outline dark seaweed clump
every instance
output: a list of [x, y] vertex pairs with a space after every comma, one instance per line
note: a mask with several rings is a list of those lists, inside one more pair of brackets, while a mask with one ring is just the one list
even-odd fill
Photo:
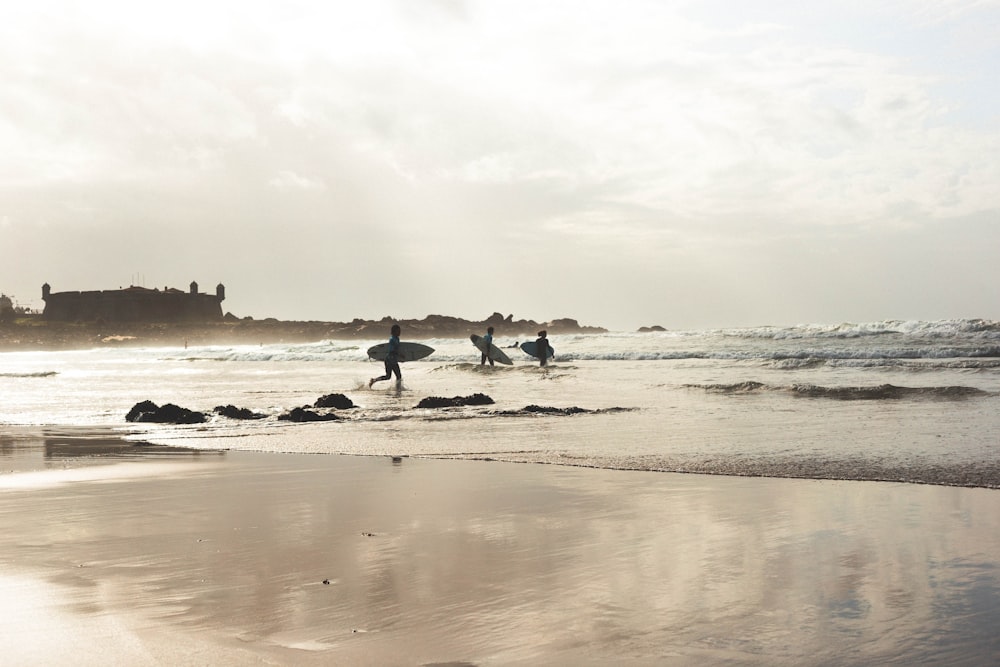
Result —
[[440, 408], [470, 406], [489, 405], [494, 404], [494, 400], [490, 397], [481, 393], [477, 393], [472, 395], [463, 397], [457, 396], [451, 398], [435, 397], [428, 397], [423, 399], [417, 404], [416, 408]]
[[549, 406], [541, 406], [532, 404], [518, 410], [503, 411], [496, 414], [507, 416], [516, 416], [530, 414], [561, 416], [568, 416], [580, 414], [609, 414], [623, 412], [630, 412], [636, 410], [636, 408], [615, 407], [596, 409], [587, 409], [575, 406], [562, 408]]
[[548, 406], [529, 405], [522, 409], [526, 413], [533, 413], [550, 414], [567, 415], [578, 414], [592, 412], [592, 411], [577, 407], [559, 408]]
[[768, 387], [762, 383], [755, 381], [745, 381], [740, 383], [730, 384], [714, 384], [704, 385], [690, 384], [682, 385], [686, 388], [703, 389], [706, 391], [716, 393], [745, 393], [768, 389]]
[[886, 399], [895, 400], [907, 398], [954, 399], [962, 399], [987, 395], [985, 391], [971, 387], [957, 386], [935, 387], [903, 387], [887, 384], [867, 387], [824, 387], [812, 385], [797, 385], [792, 386], [793, 395], [815, 398], [831, 398], [841, 400], [879, 400]]

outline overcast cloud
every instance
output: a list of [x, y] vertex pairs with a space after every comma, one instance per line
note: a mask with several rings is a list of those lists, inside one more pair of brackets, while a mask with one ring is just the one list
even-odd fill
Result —
[[36, 1], [0, 10], [0, 289], [24, 305], [41, 307], [40, 290], [115, 289], [135, 281], [150, 287], [227, 284], [226, 310], [242, 316], [329, 320], [438, 313], [480, 319], [495, 311], [538, 320], [566, 317], [619, 330], [657, 323], [670, 328], [997, 316], [1000, 260], [1000, 1], [912, 0], [825, 3], [730, 1], [554, 1], [176, 2], [171, 3]]

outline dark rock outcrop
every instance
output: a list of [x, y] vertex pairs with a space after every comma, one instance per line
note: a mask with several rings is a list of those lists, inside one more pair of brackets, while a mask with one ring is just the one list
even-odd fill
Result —
[[385, 338], [392, 323], [401, 324], [404, 340], [416, 340], [444, 337], [466, 338], [470, 333], [479, 333], [494, 325], [498, 338], [535, 337], [537, 330], [546, 329], [550, 335], [571, 334], [606, 333], [605, 328], [581, 325], [575, 319], [564, 318], [543, 322], [514, 318], [513, 313], [503, 317], [496, 312], [484, 320], [472, 320], [440, 315], [429, 315], [422, 319], [397, 319], [390, 317], [374, 320], [355, 319], [349, 322], [256, 320], [249, 316], [237, 318], [230, 313], [223, 318], [220, 313], [218, 320], [203, 322], [157, 322], [105, 320], [103, 326], [92, 320], [76, 322], [64, 322], [44, 318], [40, 315], [29, 318], [21, 318], [0, 327], [0, 350], [17, 349], [70, 349], [111, 343], [124, 346], [169, 346], [219, 344], [256, 344], [310, 342], [334, 339]]
[[278, 416], [278, 419], [283, 421], [302, 422], [332, 421], [340, 419], [334, 414], [322, 414], [314, 412], [306, 408], [294, 408], [289, 412]]
[[192, 424], [205, 422], [206, 418], [203, 413], [190, 410], [170, 403], [160, 406], [151, 401], [147, 400], [136, 404], [126, 415], [126, 421], [133, 422], [157, 423]]
[[494, 400], [490, 397], [481, 393], [477, 393], [472, 395], [463, 397], [459, 396], [450, 398], [436, 397], [428, 397], [421, 400], [416, 407], [419, 408], [438, 408], [468, 406], [487, 405], [494, 404]]
[[215, 413], [228, 418], [244, 420], [253, 420], [266, 418], [266, 415], [254, 412], [246, 408], [238, 408], [230, 404], [225, 406], [216, 406], [214, 410]]
[[528, 405], [523, 410], [523, 412], [530, 413], [536, 413], [553, 414], [566, 415], [587, 413], [592, 411], [577, 407], [559, 408], [546, 406]]
[[342, 394], [336, 393], [332, 393], [321, 397], [314, 403], [313, 407], [318, 408], [349, 409], [356, 407], [351, 399]]

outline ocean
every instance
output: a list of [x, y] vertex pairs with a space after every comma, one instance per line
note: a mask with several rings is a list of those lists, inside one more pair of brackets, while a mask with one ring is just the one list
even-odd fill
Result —
[[[65, 428], [112, 430], [137, 443], [190, 449], [496, 460], [612, 469], [913, 483], [1000, 488], [1000, 321], [950, 320], [932, 322], [890, 321], [859, 324], [780, 326], [642, 333], [552, 335], [555, 360], [545, 369], [515, 347], [521, 340], [498, 333], [494, 341], [514, 359], [514, 366], [480, 366], [478, 351], [467, 338], [420, 340], [436, 349], [429, 358], [404, 364], [402, 387], [386, 381], [368, 389], [368, 379], [382, 374], [383, 364], [367, 361], [365, 349], [384, 340], [327, 340], [314, 343], [156, 348], [114, 347], [74, 351], [0, 353], [0, 430], [24, 426], [56, 433]], [[132, 405], [145, 400], [206, 412], [209, 420], [195, 425], [137, 424], [124, 420]], [[336, 421], [295, 423], [277, 417], [333, 392], [346, 395], [357, 407], [335, 411]], [[417, 407], [427, 397], [464, 397], [478, 394], [489, 396], [492, 404], [443, 408]], [[232, 405], [266, 415], [262, 420], [237, 420], [213, 414], [214, 407]], [[4, 469], [46, 465], [45, 461], [5, 462]]]

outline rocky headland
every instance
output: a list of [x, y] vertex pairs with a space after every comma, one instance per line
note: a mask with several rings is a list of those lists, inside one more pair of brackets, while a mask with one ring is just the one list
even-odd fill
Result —
[[540, 329], [546, 329], [550, 334], [589, 333], [603, 333], [608, 331], [601, 327], [580, 325], [575, 319], [563, 318], [542, 322], [520, 319], [495, 313], [486, 319], [477, 321], [442, 315], [429, 315], [421, 319], [397, 319], [387, 316], [377, 320], [355, 319], [349, 322], [303, 321], [282, 321], [271, 318], [258, 320], [227, 315], [222, 321], [197, 323], [184, 322], [164, 323], [87, 321], [63, 322], [47, 320], [39, 316], [25, 317], [0, 323], [0, 351], [74, 349], [113, 346], [131, 346], [136, 347], [220, 344], [263, 344], [316, 342], [329, 339], [380, 339], [387, 336], [392, 323], [401, 324], [404, 340], [462, 337], [475, 333], [481, 334], [489, 325], [494, 327], [496, 336], [534, 337]]

